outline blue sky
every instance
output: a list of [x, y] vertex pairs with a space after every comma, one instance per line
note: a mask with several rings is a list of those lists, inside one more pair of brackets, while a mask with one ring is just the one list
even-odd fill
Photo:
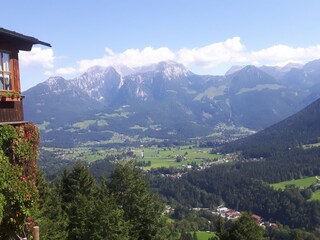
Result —
[[320, 1], [316, 0], [218, 0], [96, 0], [92, 1], [58, 0], [45, 1], [33, 0], [21, 1], [6, 1], [6, 8], [14, 11], [2, 11], [2, 27], [51, 43], [52, 49], [36, 45], [31, 53], [20, 52], [22, 85], [23, 91], [43, 81], [50, 76], [61, 76], [68, 79], [78, 76], [88, 68], [96, 64], [106, 66], [112, 64], [125, 64], [131, 67], [149, 64], [164, 60], [173, 60], [183, 64], [192, 71], [199, 74], [222, 74], [233, 65], [245, 65], [249, 64], [264, 65], [284, 65], [289, 62], [296, 62], [303, 63], [320, 57], [320, 40], [319, 21]]

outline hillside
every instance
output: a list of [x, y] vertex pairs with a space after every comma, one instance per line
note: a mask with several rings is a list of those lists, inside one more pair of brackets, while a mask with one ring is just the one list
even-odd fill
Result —
[[248, 137], [231, 143], [223, 147], [223, 151], [242, 151], [248, 154], [255, 154], [259, 155], [269, 154], [276, 149], [282, 150], [286, 149], [289, 150], [306, 144], [310, 144], [319, 142], [320, 132], [320, 99], [307, 106], [307, 107], [295, 114], [276, 124]]

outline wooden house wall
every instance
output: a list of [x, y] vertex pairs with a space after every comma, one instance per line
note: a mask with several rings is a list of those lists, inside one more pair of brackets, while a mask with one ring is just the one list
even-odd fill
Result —
[[13, 122], [24, 121], [24, 118], [22, 101], [0, 101], [0, 122]]
[[[17, 122], [22, 121], [24, 120], [23, 107], [22, 101], [21, 99], [17, 99], [14, 101], [9, 100], [3, 101], [2, 102], [0, 98], [0, 123], [9, 122]], [[5, 43], [0, 43], [0, 49], [6, 51], [10, 52], [11, 57], [10, 62], [10, 67], [12, 79], [12, 91], [8, 91], [11, 92], [16, 93], [20, 93], [21, 91], [20, 80], [19, 65], [18, 54], [18, 50], [14, 48], [12, 48], [12, 46]], [[3, 92], [8, 92], [6, 91], [0, 91]]]

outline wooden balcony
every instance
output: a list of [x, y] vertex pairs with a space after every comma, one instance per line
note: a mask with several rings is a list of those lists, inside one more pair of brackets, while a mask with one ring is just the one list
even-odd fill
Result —
[[23, 106], [22, 101], [0, 101], [0, 124], [6, 123], [11, 124], [15, 122], [22, 122], [24, 121]]

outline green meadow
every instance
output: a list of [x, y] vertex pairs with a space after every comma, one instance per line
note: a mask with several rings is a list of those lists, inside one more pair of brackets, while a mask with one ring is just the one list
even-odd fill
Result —
[[[184, 165], [194, 164], [200, 164], [207, 161], [208, 162], [216, 161], [223, 155], [210, 154], [210, 148], [200, 148], [188, 146], [182, 146], [184, 147], [168, 148], [158, 148], [154, 147], [148, 148], [135, 149], [134, 152], [136, 156], [140, 156], [140, 161], [151, 162], [151, 166], [145, 167], [143, 168], [146, 169], [164, 167], [180, 167]], [[184, 160], [177, 162], [176, 159], [179, 156], [183, 157]], [[143, 154], [144, 158], [141, 158]]]
[[73, 161], [81, 161], [92, 162], [103, 159], [108, 155], [114, 154], [111, 152], [104, 151], [106, 150], [102, 148], [89, 148], [85, 147], [71, 148], [53, 148], [43, 147], [44, 150], [54, 153], [56, 157], [66, 160]]
[[[184, 146], [185, 147], [165, 148], [150, 147], [148, 148], [131, 148], [130, 150], [134, 152], [134, 157], [138, 162], [140, 161], [151, 162], [151, 166], [143, 167], [144, 171], [152, 168], [167, 167], [180, 167], [193, 164], [197, 165], [206, 162], [211, 162], [216, 161], [223, 155], [210, 154], [210, 148], [203, 148]], [[65, 160], [74, 161], [83, 161], [92, 162], [104, 159], [108, 156], [113, 155], [120, 154], [129, 150], [128, 148], [120, 149], [110, 149], [102, 147], [88, 147], [66, 148], [53, 148], [43, 147], [44, 150], [54, 153], [57, 157]], [[183, 160], [179, 162], [176, 161], [177, 156], [182, 156]], [[144, 157], [142, 159], [142, 152]]]
[[320, 143], [313, 143], [315, 144], [311, 144], [303, 145], [303, 149], [307, 149], [320, 147]]
[[316, 200], [320, 200], [320, 189], [316, 190], [316, 191], [312, 193], [312, 197], [311, 197], [310, 201]]
[[197, 239], [200, 240], [207, 240], [212, 237], [215, 236], [215, 233], [213, 232], [198, 231], [197, 233], [196, 231], [197, 237]]
[[[270, 184], [276, 189], [286, 189], [284, 188], [288, 185], [293, 185], [299, 188], [305, 188], [309, 187], [314, 184], [317, 183], [317, 176], [313, 176], [315, 177], [310, 177], [299, 179], [288, 181], [281, 182], [274, 184]], [[320, 200], [320, 189], [318, 189], [313, 192], [311, 197], [308, 201]]]
[[316, 183], [317, 181], [316, 177], [314, 176], [315, 177], [310, 177], [299, 179], [287, 181], [281, 182], [274, 184], [270, 184], [276, 189], [286, 189], [284, 188], [288, 185], [294, 185], [299, 188], [305, 188], [311, 186], [311, 185]]

